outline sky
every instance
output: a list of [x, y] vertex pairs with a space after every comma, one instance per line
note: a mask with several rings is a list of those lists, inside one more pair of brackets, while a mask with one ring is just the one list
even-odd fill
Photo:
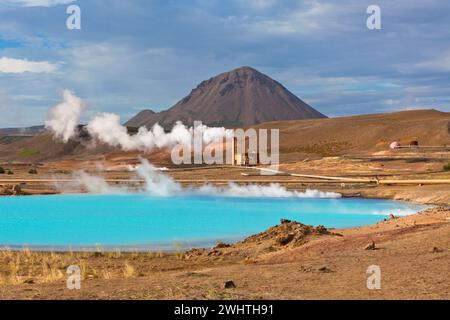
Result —
[[[117, 112], [124, 122], [144, 108], [159, 111], [168, 108], [185, 96], [200, 82], [217, 74], [242, 66], [251, 66], [275, 79], [307, 103], [328, 116], [338, 116], [431, 108], [450, 112], [450, 0], [296, 0], [127, 0], [0, 0], [0, 128], [42, 124], [48, 116], [48, 109], [60, 102], [63, 89], [68, 89], [87, 102], [86, 120], [98, 112]], [[369, 30], [366, 25], [369, 5], [378, 5], [381, 10], [381, 30]], [[78, 5], [81, 13], [81, 29], [69, 30], [66, 24], [69, 15], [66, 11], [70, 5]]]

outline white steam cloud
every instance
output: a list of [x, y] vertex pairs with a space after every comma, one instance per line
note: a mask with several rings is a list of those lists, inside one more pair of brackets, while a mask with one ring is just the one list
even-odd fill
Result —
[[120, 118], [118, 115], [109, 113], [101, 113], [94, 117], [87, 125], [87, 130], [92, 137], [99, 141], [114, 147], [118, 147], [125, 151], [131, 151], [135, 150], [148, 152], [156, 148], [162, 149], [179, 145], [191, 146], [193, 137], [195, 132], [201, 133], [202, 141], [207, 144], [219, 141], [224, 138], [231, 136], [232, 131], [224, 128], [210, 128], [204, 125], [189, 128], [185, 126], [180, 122], [176, 123], [170, 132], [166, 133], [162, 127], [158, 124], [154, 125], [150, 131], [144, 126], [139, 128], [137, 133], [133, 135], [129, 134], [127, 128], [120, 123]]
[[50, 112], [49, 119], [45, 123], [45, 127], [53, 132], [55, 137], [65, 142], [67, 142], [77, 134], [77, 127], [80, 121], [80, 118], [85, 106], [82, 100], [76, 96], [69, 90], [63, 90], [63, 101], [51, 109]]
[[[253, 184], [247, 185], [239, 185], [231, 183], [224, 187], [218, 187], [210, 185], [206, 185], [199, 188], [189, 187], [184, 187], [170, 177], [161, 173], [159, 169], [150, 164], [147, 160], [141, 158], [141, 164], [137, 166], [135, 171], [138, 177], [145, 181], [144, 186], [137, 191], [156, 197], [185, 196], [205, 196], [228, 197], [251, 197], [256, 198], [260, 197], [277, 198], [340, 198], [342, 194], [331, 192], [325, 192], [309, 189], [304, 192], [290, 191], [279, 184], [274, 183], [266, 186]], [[71, 191], [75, 187], [81, 187], [90, 193], [101, 194], [120, 194], [136, 192], [123, 187], [112, 187], [101, 177], [90, 175], [82, 171], [78, 171], [73, 176], [77, 183], [58, 187], [63, 192]]]
[[[157, 148], [166, 148], [180, 145], [191, 146], [191, 142], [194, 136], [195, 132], [201, 133], [202, 141], [207, 144], [220, 141], [224, 138], [232, 136], [232, 131], [224, 128], [210, 128], [204, 125], [189, 128], [185, 126], [180, 122], [176, 123], [170, 132], [166, 133], [160, 125], [155, 124], [150, 131], [144, 126], [139, 128], [137, 133], [133, 135], [129, 134], [127, 128], [121, 124], [119, 115], [110, 113], [100, 113], [90, 120], [86, 127], [89, 134], [97, 140], [110, 146], [120, 148], [125, 151], [143, 151], [147, 152]], [[63, 94], [64, 101], [50, 110], [50, 118], [46, 123], [46, 128], [51, 130], [56, 138], [61, 139], [65, 142], [77, 135], [77, 128], [82, 112], [86, 105], [77, 97], [66, 89]]]
[[208, 194], [214, 194], [218, 196], [221, 195], [233, 197], [261, 197], [284, 198], [340, 198], [341, 194], [333, 192], [324, 192], [317, 190], [308, 189], [304, 192], [292, 191], [287, 190], [286, 188], [277, 183], [273, 183], [267, 186], [263, 185], [250, 184], [248, 185], [240, 185], [230, 182], [226, 188], [219, 188], [211, 186], [205, 186], [199, 189], [199, 191]]
[[162, 174], [152, 165], [145, 159], [141, 159], [141, 164], [136, 168], [136, 172], [139, 177], [145, 180], [145, 187], [144, 191], [149, 194], [153, 196], [170, 196], [180, 194], [184, 191], [181, 185], [175, 181], [170, 177]]

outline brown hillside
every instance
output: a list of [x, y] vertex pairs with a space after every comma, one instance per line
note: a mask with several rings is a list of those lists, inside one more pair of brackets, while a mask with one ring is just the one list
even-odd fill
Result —
[[390, 142], [397, 141], [403, 144], [407, 144], [417, 139], [421, 145], [450, 145], [450, 113], [433, 110], [414, 110], [383, 114], [376, 114], [313, 120], [291, 121], [283, 121], [264, 123], [255, 128], [280, 128], [280, 150], [282, 154], [293, 153], [310, 153], [325, 156], [340, 155], [346, 153], [364, 153], [374, 151], [388, 150]]

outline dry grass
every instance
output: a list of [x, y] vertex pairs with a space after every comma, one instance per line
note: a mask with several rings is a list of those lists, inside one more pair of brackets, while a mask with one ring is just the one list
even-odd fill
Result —
[[63, 272], [59, 269], [53, 266], [52, 266], [48, 263], [43, 261], [42, 264], [42, 274], [41, 278], [42, 282], [54, 282], [59, 280], [63, 278], [64, 276]]
[[177, 241], [175, 244], [175, 254], [178, 259], [182, 259], [184, 255], [183, 251], [182, 250], [182, 245], [181, 243]]
[[84, 254], [80, 253], [75, 253], [71, 251], [66, 253], [44, 252], [33, 252], [28, 247], [20, 251], [13, 251], [7, 248], [0, 251], [0, 284], [11, 285], [21, 284], [25, 282], [34, 283], [49, 283], [58, 281], [64, 278], [66, 270], [69, 265], [79, 265], [83, 273], [87, 276], [87, 270], [86, 263], [82, 260]]
[[127, 262], [126, 262], [124, 267], [122, 271], [122, 274], [125, 279], [133, 278], [137, 276], [137, 273], [134, 267]]
[[[40, 284], [57, 282], [66, 278], [66, 271], [69, 266], [74, 265], [79, 266], [82, 280], [95, 279], [103, 279], [107, 280], [117, 278], [123, 278], [127, 279], [141, 276], [144, 274], [138, 271], [138, 265], [147, 264], [150, 259], [159, 259], [168, 256], [163, 252], [150, 252], [141, 253], [137, 251], [126, 253], [122, 252], [118, 249], [114, 251], [104, 251], [103, 247], [97, 245], [94, 252], [76, 251], [71, 250], [67, 252], [38, 252], [25, 248], [20, 251], [14, 251], [9, 248], [0, 249], [0, 285], [17, 285], [25, 283], [34, 284]], [[178, 260], [182, 255], [181, 250], [172, 258]], [[110, 264], [109, 261], [116, 261], [116, 260], [125, 262], [114, 263]], [[136, 263], [129, 263], [134, 260]]]
[[134, 250], [132, 254], [131, 255], [131, 259], [134, 260], [138, 258], [139, 256], [139, 254], [138, 250]]
[[112, 272], [107, 270], [103, 270], [101, 273], [101, 278], [107, 280], [109, 280], [113, 278], [113, 274]]
[[106, 255], [108, 258], [119, 259], [122, 257], [122, 252], [118, 249], [116, 249], [116, 250], [112, 252], [108, 252]]

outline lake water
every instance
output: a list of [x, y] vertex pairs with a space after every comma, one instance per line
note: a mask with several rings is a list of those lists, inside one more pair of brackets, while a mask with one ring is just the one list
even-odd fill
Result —
[[278, 224], [281, 218], [294, 220], [302, 223], [337, 228], [346, 228], [371, 224], [381, 221], [391, 213], [398, 215], [410, 214], [423, 210], [425, 206], [402, 202], [354, 198], [332, 199], [298, 198], [258, 198], [193, 196], [167, 197], [152, 197], [141, 194], [115, 195], [85, 195], [32, 196], [28, 197], [0, 197], [0, 246], [26, 247], [44, 249], [75, 249], [90, 248], [100, 245], [106, 248], [137, 249], [173, 249], [176, 242], [180, 242], [185, 246], [209, 246], [219, 241], [235, 241], [265, 230], [269, 227]]

